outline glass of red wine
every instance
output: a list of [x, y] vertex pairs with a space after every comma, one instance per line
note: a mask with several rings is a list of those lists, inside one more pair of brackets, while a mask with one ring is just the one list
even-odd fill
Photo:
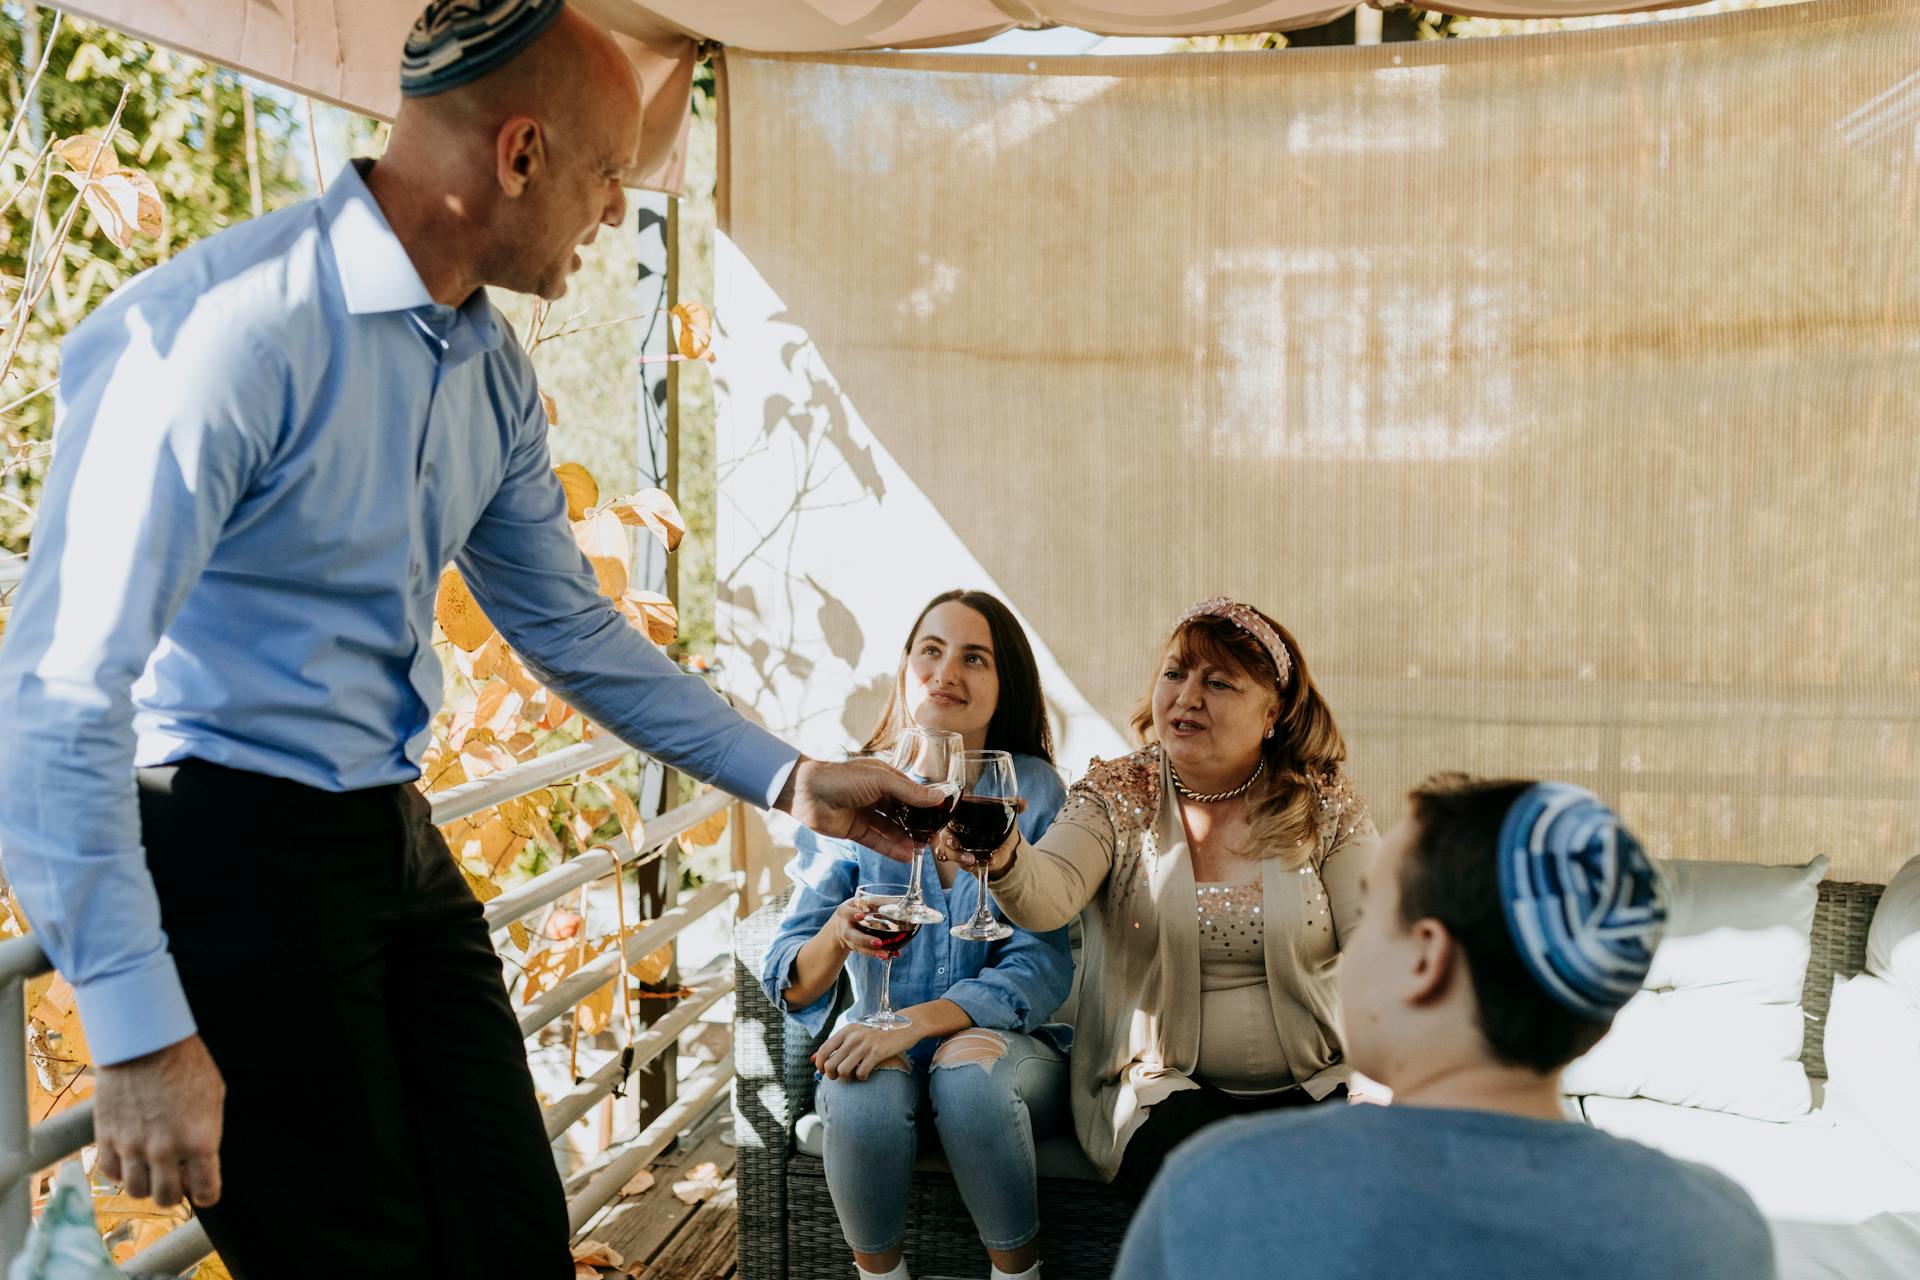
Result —
[[941, 790], [944, 799], [936, 805], [918, 806], [895, 800], [889, 803], [889, 816], [919, 842], [904, 899], [890, 908], [888, 913], [917, 924], [938, 923], [946, 916], [927, 902], [922, 895], [922, 869], [931, 852], [930, 841], [949, 821], [961, 788], [959, 771], [964, 742], [958, 733], [910, 726], [899, 734], [891, 759], [892, 765], [907, 776]]
[[883, 1030], [912, 1026], [912, 1020], [894, 1011], [890, 1003], [890, 976], [892, 962], [919, 930], [919, 922], [893, 915], [890, 910], [903, 904], [907, 891], [906, 884], [860, 884], [855, 895], [857, 910], [852, 922], [858, 931], [874, 940], [881, 953], [882, 973], [878, 1007], [872, 1014], [853, 1020], [862, 1025]]
[[988, 860], [1014, 831], [1018, 809], [1018, 787], [1011, 756], [1003, 751], [968, 751], [960, 756], [961, 795], [947, 829], [956, 845], [977, 858], [973, 869], [979, 889], [976, 911], [969, 920], [949, 930], [953, 936], [967, 940], [990, 942], [1010, 937], [1013, 929], [993, 917], [987, 885]]

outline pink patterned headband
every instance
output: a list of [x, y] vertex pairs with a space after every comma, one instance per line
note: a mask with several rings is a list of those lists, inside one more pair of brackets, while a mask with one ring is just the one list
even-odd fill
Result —
[[1215, 597], [1192, 606], [1176, 620], [1175, 630], [1200, 617], [1215, 616], [1228, 620], [1255, 638], [1266, 650], [1274, 663], [1277, 674], [1276, 686], [1283, 691], [1287, 688], [1291, 674], [1291, 656], [1275, 629], [1250, 607], [1225, 597]]

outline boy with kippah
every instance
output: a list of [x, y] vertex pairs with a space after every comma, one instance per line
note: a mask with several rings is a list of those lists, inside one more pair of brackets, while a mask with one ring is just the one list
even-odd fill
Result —
[[1415, 1276], [1428, 1280], [1767, 1280], [1776, 1274], [1768, 1228], [1743, 1190], [1716, 1173], [1566, 1120], [1556, 1085], [1562, 1067], [1594, 1045], [1644, 977], [1667, 916], [1658, 875], [1636, 840], [1592, 794], [1567, 784], [1474, 781], [1456, 775], [1432, 780], [1412, 794], [1410, 813], [1384, 841], [1363, 891], [1363, 922], [1343, 948], [1338, 976], [1350, 1062], [1394, 1091], [1393, 1106], [1286, 1112], [1218, 1125], [1174, 1154], [1136, 1215], [1115, 1276], [1125, 1280], [1260, 1274], [1329, 1280]]

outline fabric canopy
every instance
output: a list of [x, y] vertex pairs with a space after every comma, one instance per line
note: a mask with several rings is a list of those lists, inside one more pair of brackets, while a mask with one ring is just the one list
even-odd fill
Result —
[[[939, 46], [970, 43], [1016, 27], [1073, 26], [1108, 35], [1198, 35], [1297, 28], [1328, 21], [1356, 7], [1339, 0], [867, 0], [572, 0], [575, 6], [621, 36], [643, 82], [647, 104], [647, 146], [636, 185], [677, 192], [683, 182], [691, 80], [701, 41], [769, 52], [798, 52]], [[388, 119], [396, 108], [399, 49], [424, 0], [76, 0], [67, 11], [369, 115]], [[1675, 7], [1693, 0], [1466, 0], [1456, 10], [1495, 17], [1559, 17]]]
[[1072, 772], [1117, 751], [1171, 620], [1194, 600], [1225, 593], [1264, 606], [1294, 631], [1351, 747], [1354, 778], [1384, 823], [1429, 770], [1554, 777], [1595, 788], [1660, 856], [1798, 864], [1825, 852], [1836, 878], [1882, 880], [1920, 849], [1920, 435], [1920, 6], [1909, 0], [1833, 0], [1675, 22], [1515, 39], [1448, 40], [1264, 57], [1225, 53], [1126, 58], [725, 54], [727, 236], [719, 245], [718, 626], [730, 693], [764, 723], [820, 754], [859, 741], [874, 721], [921, 603], [951, 586], [995, 589], [1026, 618]]

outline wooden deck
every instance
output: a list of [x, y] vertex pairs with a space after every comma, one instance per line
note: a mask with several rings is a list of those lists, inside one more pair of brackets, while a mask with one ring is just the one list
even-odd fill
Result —
[[[624, 1259], [622, 1268], [598, 1268], [601, 1277], [643, 1276], [648, 1280], [731, 1280], [737, 1269], [737, 1212], [733, 1179], [736, 1162], [735, 1149], [720, 1139], [731, 1132], [731, 1112], [724, 1098], [692, 1125], [678, 1147], [662, 1155], [651, 1167], [655, 1183], [644, 1192], [615, 1201], [589, 1224], [582, 1238], [603, 1242]], [[690, 1204], [675, 1196], [672, 1186], [704, 1162], [716, 1165], [722, 1187], [705, 1200]]]

